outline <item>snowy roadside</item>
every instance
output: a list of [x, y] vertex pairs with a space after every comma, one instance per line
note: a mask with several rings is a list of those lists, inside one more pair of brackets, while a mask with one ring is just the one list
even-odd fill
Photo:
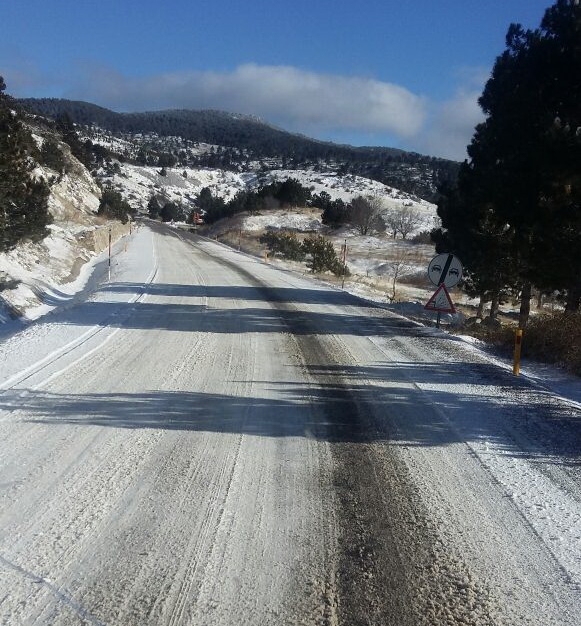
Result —
[[[581, 440], [581, 407], [578, 401], [579, 383], [571, 377], [561, 375], [552, 368], [528, 364], [520, 377], [513, 376], [511, 364], [490, 355], [474, 343], [431, 328], [423, 328], [411, 340], [399, 342], [401, 353], [397, 366], [397, 380], [407, 380], [440, 416], [441, 424], [430, 423], [430, 428], [418, 418], [419, 436], [415, 439], [394, 439], [404, 450], [403, 454], [411, 459], [418, 484], [425, 482], [426, 462], [440, 478], [449, 501], [453, 503], [448, 516], [464, 517], [469, 495], [456, 490], [461, 478], [453, 478], [451, 467], [442, 463], [441, 447], [456, 446], [469, 450], [469, 458], [478, 462], [490, 476], [502, 497], [511, 501], [566, 573], [565, 581], [577, 595], [581, 588], [581, 475], [579, 471], [579, 444]], [[442, 498], [428, 481], [423, 500], [429, 503], [435, 517], [442, 507]], [[389, 355], [394, 352], [393, 338], [372, 339]], [[403, 418], [402, 432], [416, 419], [414, 415]], [[452, 534], [457, 526], [443, 518], [441, 525], [451, 524], [449, 530]], [[459, 466], [460, 474], [469, 470]], [[446, 435], [449, 429], [454, 436]]]
[[[378, 405], [381, 412], [393, 412], [407, 438], [393, 438], [393, 447], [399, 447], [443, 537], [444, 545], [457, 545], [460, 554], [489, 556], [479, 578], [486, 580], [492, 569], [498, 569], [497, 584], [507, 591], [503, 597], [509, 598], [514, 580], [522, 590], [529, 579], [538, 587], [558, 596], [565, 585], [576, 602], [581, 581], [581, 516], [579, 511], [578, 448], [568, 458], [561, 453], [572, 445], [564, 436], [579, 414], [577, 404], [572, 411], [562, 401], [580, 388], [552, 368], [525, 364], [520, 380], [511, 378], [511, 363], [488, 354], [477, 342], [417, 323], [417, 332], [372, 336], [372, 343], [383, 353], [367, 352], [369, 342], [355, 333], [344, 333], [348, 354], [357, 356], [351, 362], [356, 377], [362, 378], [365, 389], [384, 394], [385, 405]], [[75, 348], [83, 342], [82, 358], [99, 348], [123, 326], [118, 317], [137, 313], [122, 303], [134, 302], [137, 308], [145, 298], [143, 286], [154, 279], [157, 265], [153, 233], [145, 226], [132, 235], [127, 247], [116, 247], [110, 280], [125, 288], [110, 290], [103, 284], [72, 310], [56, 302], [51, 313], [42, 315], [21, 332], [0, 343], [0, 391], [25, 380], [27, 389], [34, 388], [35, 369], [59, 355], [55, 370], [43, 371], [41, 386], [53, 375], [76, 365]], [[286, 274], [280, 283], [297, 288], [312, 285], [312, 277], [280, 267], [261, 265], [257, 258], [244, 255], [253, 272], [266, 274], [278, 269]], [[509, 577], [501, 568], [505, 556], [497, 545], [506, 545], [509, 536], [523, 558], [512, 563]], [[555, 573], [556, 568], [544, 569], [547, 558], [528, 549], [538, 542], [560, 568], [558, 587], [543, 572]], [[506, 513], [527, 523], [525, 529], [508, 536], [498, 523]], [[219, 255], [239, 263], [243, 253], [209, 241], [201, 245], [221, 248]], [[537, 605], [528, 613], [521, 604], [522, 614], [544, 614]], [[96, 273], [102, 270], [106, 255], [100, 255], [101, 265], [93, 265]], [[428, 420], [423, 422], [422, 407], [428, 407]], [[492, 506], [499, 508], [492, 517], [485, 517]], [[372, 369], [379, 373], [375, 378], [365, 378]], [[338, 288], [321, 283], [321, 291]], [[555, 380], [554, 395], [546, 394]], [[530, 564], [538, 566], [538, 572], [528, 570]], [[398, 396], [408, 399], [398, 407]], [[344, 315], [344, 309], [336, 309], [336, 315]], [[473, 482], [465, 477], [470, 469]], [[539, 620], [532, 623], [556, 623]], [[480, 528], [487, 519], [489, 526]]]
[[[76, 280], [63, 287], [44, 292], [50, 295], [43, 304], [30, 306], [22, 319], [10, 321], [0, 326], [0, 388], [4, 389], [32, 374], [54, 359], [70, 352], [78, 345], [91, 341], [96, 343], [104, 341], [115, 330], [108, 329], [107, 319], [116, 314], [117, 308], [124, 303], [137, 301], [141, 296], [138, 285], [144, 285], [152, 280], [156, 269], [156, 260], [152, 233], [146, 228], [137, 228], [132, 235], [117, 242], [112, 248], [111, 264], [109, 269], [108, 249], [93, 257], [83, 266]], [[135, 290], [114, 293], [105, 289], [110, 275], [111, 281], [136, 285]], [[101, 303], [98, 313], [84, 311], [83, 304]], [[72, 324], [69, 311], [72, 304], [80, 305]]]
[[[108, 250], [87, 259], [81, 266], [77, 278], [69, 283], [55, 287], [56, 280], [52, 277], [46, 276], [44, 284], [45, 300], [41, 305], [23, 306], [23, 316], [21, 320], [0, 324], [0, 337], [22, 326], [22, 321], [27, 322], [36, 320], [77, 300], [79, 296], [88, 297], [96, 289], [99, 278], [96, 274], [104, 272], [103, 264], [107, 262]], [[506, 371], [512, 371], [512, 362], [508, 359], [493, 355], [486, 348], [482, 342], [471, 337], [456, 334], [452, 335], [432, 327], [434, 314], [424, 312], [422, 303], [417, 301], [401, 302], [390, 304], [378, 300], [377, 295], [363, 284], [351, 285], [347, 283], [344, 289], [354, 296], [378, 306], [421, 326], [426, 326], [425, 332], [454, 341], [461, 341], [470, 350], [477, 352], [491, 363]], [[578, 377], [569, 374], [555, 366], [523, 359], [520, 376], [539, 389], [550, 392], [581, 409], [581, 382]], [[126, 245], [128, 241], [124, 238], [114, 245], [112, 251], [112, 268], [115, 273], [120, 253], [128, 253], [130, 258], [135, 247]], [[275, 263], [269, 262], [284, 271], [295, 271], [293, 264], [276, 259]], [[148, 231], [147, 227], [141, 227], [138, 241], [142, 242], [142, 238]], [[333, 289], [339, 289], [323, 279], [312, 278]], [[40, 271], [45, 272], [49, 271], [48, 267], [42, 267]], [[138, 243], [137, 251], [144, 244]], [[134, 233], [132, 245], [136, 237]]]
[[[553, 365], [532, 361], [528, 359], [522, 359], [520, 370], [520, 378], [528, 381], [539, 389], [550, 392], [556, 396], [566, 400], [577, 408], [581, 409], [581, 379]], [[484, 355], [492, 363], [505, 370], [512, 372], [513, 363], [508, 359], [492, 355], [481, 348], [481, 342], [469, 336], [454, 336], [466, 345]]]
[[[484, 359], [503, 370], [513, 372], [513, 360], [492, 353], [484, 342], [468, 335], [452, 334], [434, 327], [435, 314], [424, 310], [424, 303], [416, 300], [404, 301], [393, 303], [386, 303], [384, 298], [380, 299], [375, 291], [366, 288], [365, 284], [351, 284], [347, 282], [343, 290], [360, 299], [386, 310], [391, 313], [425, 328], [424, 334], [447, 339], [452, 342], [460, 342], [469, 350], [477, 353]], [[541, 390], [547, 391], [569, 402], [577, 408], [581, 408], [581, 380], [577, 377], [556, 366], [526, 359], [522, 359], [520, 369], [520, 378]], [[275, 265], [285, 271], [294, 271], [293, 264], [277, 259]], [[340, 288], [323, 278], [311, 277], [332, 289]], [[443, 323], [450, 323], [452, 316], [446, 314], [442, 316]]]
[[[423, 309], [431, 294], [430, 285], [426, 280], [426, 289], [398, 284], [399, 302], [386, 302], [386, 297], [364, 280], [366, 272], [377, 280], [381, 277], [382, 270], [388, 266], [385, 242], [373, 236], [360, 237], [352, 232], [343, 235], [333, 237], [337, 248], [345, 241], [349, 243], [348, 264], [355, 267], [359, 280], [347, 280], [344, 291], [426, 328], [425, 332], [454, 341], [464, 342], [470, 350], [477, 351], [491, 363], [505, 370], [512, 371], [513, 365], [511, 359], [498, 355], [483, 342], [470, 336], [459, 334], [460, 323], [464, 317], [461, 312], [454, 315], [442, 314], [442, 323], [456, 326], [454, 334], [434, 328], [435, 314]], [[539, 388], [575, 403], [577, 407], [581, 406], [581, 379], [555, 366], [522, 359], [520, 377]], [[224, 226], [225, 230], [241, 228], [243, 232], [258, 231], [270, 228], [300, 232], [320, 231], [322, 225], [320, 216], [316, 211], [302, 212], [279, 210], [263, 215], [250, 215]], [[414, 246], [414, 256], [406, 262], [406, 273], [424, 273], [432, 253], [428, 246]], [[304, 264], [277, 258], [268, 260], [269, 264], [286, 271], [305, 273]], [[422, 208], [427, 225], [434, 216], [434, 207], [427, 204]], [[338, 289], [337, 284], [320, 277], [315, 279], [333, 289]], [[459, 292], [452, 295], [458, 301], [465, 297]], [[218, 228], [209, 231], [211, 238], [220, 232]], [[401, 239], [396, 243], [401, 246]]]

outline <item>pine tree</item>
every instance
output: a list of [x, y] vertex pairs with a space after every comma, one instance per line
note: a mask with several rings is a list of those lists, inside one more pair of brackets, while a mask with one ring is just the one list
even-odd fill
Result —
[[[566, 289], [569, 293], [567, 308], [578, 309], [581, 292], [581, 258], [577, 252], [581, 244], [581, 179], [581, 5], [571, 0], [559, 0], [545, 12], [540, 29], [524, 31], [518, 24], [510, 26], [507, 37], [507, 50], [498, 59], [480, 100], [481, 105], [488, 118], [482, 129], [493, 149], [489, 154], [474, 153], [474, 162], [494, 174], [489, 180], [492, 201], [500, 221], [504, 221], [514, 229], [514, 244], [526, 295], [532, 283], [551, 289]], [[523, 298], [522, 321], [526, 317], [528, 302]]]
[[66, 164], [64, 156], [56, 141], [48, 136], [44, 141], [41, 148], [40, 154], [43, 165], [59, 173], [65, 169]]
[[163, 207], [160, 212], [161, 221], [166, 222], [177, 221], [182, 218], [182, 212], [180, 207], [174, 202], [167, 202]]
[[48, 210], [49, 187], [44, 180], [33, 176], [34, 162], [31, 156], [36, 148], [31, 135], [24, 125], [20, 114], [14, 107], [14, 103], [10, 97], [4, 94], [5, 84], [0, 76], [0, 251], [7, 251], [24, 239], [37, 241], [48, 235], [47, 226], [52, 220]]
[[274, 196], [280, 202], [282, 206], [305, 206], [309, 201], [311, 194], [310, 190], [302, 186], [298, 180], [291, 178], [289, 178], [282, 182]]
[[71, 152], [81, 163], [90, 168], [92, 164], [92, 158], [90, 152], [87, 152], [85, 145], [81, 141], [75, 128], [75, 126], [71, 118], [66, 112], [57, 117], [56, 122], [57, 128], [62, 135], [63, 141], [69, 145]]
[[148, 214], [151, 219], [158, 219], [160, 215], [161, 209], [162, 207], [156, 195], [152, 195], [148, 203]]
[[98, 214], [106, 217], [112, 219], [120, 220], [123, 224], [127, 223], [130, 218], [136, 214], [136, 210], [126, 201], [123, 198], [121, 193], [111, 188], [107, 188], [102, 193], [100, 204], [98, 210]]
[[476, 175], [468, 163], [464, 163], [460, 170], [458, 181], [454, 188], [444, 184], [438, 204], [438, 213], [443, 226], [431, 232], [438, 253], [453, 253], [459, 257], [464, 267], [463, 278], [463, 289], [472, 297], [480, 297], [481, 308], [485, 302], [491, 301], [490, 317], [495, 320], [499, 305], [509, 293], [518, 289], [518, 276], [513, 255], [512, 239], [513, 233], [505, 225], [497, 221], [494, 211], [478, 194], [479, 187], [477, 183]]
[[343, 265], [338, 257], [331, 241], [320, 235], [316, 235], [305, 239], [303, 243], [303, 250], [309, 257], [307, 264], [313, 273], [320, 273], [330, 271], [336, 275], [341, 275], [344, 271], [347, 275], [347, 268]]
[[[464, 183], [459, 183], [460, 205], [473, 214], [468, 220], [466, 238], [468, 245], [477, 245], [477, 225], [483, 215], [487, 215], [490, 236], [497, 231], [501, 250], [509, 253], [510, 283], [521, 288], [520, 326], [525, 327], [528, 317], [532, 284], [549, 290], [566, 289], [568, 298], [567, 309], [578, 310], [581, 297], [581, 205], [581, 7], [576, 0], [558, 0], [546, 12], [539, 29], [532, 31], [513, 24], [508, 30], [505, 51], [497, 60], [479, 102], [487, 118], [477, 129], [468, 150], [469, 161], [464, 168]], [[493, 249], [496, 243], [493, 236], [487, 243]], [[459, 228], [448, 221], [444, 228]]]

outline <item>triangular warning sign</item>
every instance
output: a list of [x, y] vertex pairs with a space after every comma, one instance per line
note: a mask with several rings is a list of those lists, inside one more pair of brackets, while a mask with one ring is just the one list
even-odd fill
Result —
[[452, 302], [449, 294], [444, 284], [442, 283], [431, 297], [424, 309], [432, 311], [450, 313], [456, 313], [455, 308]]

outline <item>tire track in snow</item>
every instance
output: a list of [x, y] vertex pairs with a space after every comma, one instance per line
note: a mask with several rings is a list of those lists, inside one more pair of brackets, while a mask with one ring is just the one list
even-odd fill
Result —
[[87, 609], [74, 600], [69, 594], [53, 585], [48, 579], [39, 576], [9, 561], [0, 555], [0, 563], [6, 568], [14, 570], [24, 577], [29, 579], [36, 584], [42, 584], [45, 588], [49, 589], [52, 593], [60, 602], [68, 607], [81, 619], [89, 624], [96, 626], [107, 626], [87, 610]]

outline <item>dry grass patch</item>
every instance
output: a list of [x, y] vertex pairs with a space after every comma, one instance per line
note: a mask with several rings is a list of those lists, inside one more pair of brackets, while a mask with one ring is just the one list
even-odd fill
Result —
[[[531, 317], [523, 335], [522, 350], [522, 356], [542, 362], [556, 364], [570, 372], [581, 376], [581, 313], [558, 313], [542, 314]], [[476, 324], [469, 327], [463, 327], [460, 332], [477, 338], [498, 348], [507, 355], [512, 355], [514, 349], [516, 324], [507, 321], [498, 327], [481, 324]]]
[[523, 355], [550, 363], [555, 363], [576, 374], [581, 376], [581, 313], [561, 313], [545, 314], [532, 317], [525, 331], [523, 339]]

